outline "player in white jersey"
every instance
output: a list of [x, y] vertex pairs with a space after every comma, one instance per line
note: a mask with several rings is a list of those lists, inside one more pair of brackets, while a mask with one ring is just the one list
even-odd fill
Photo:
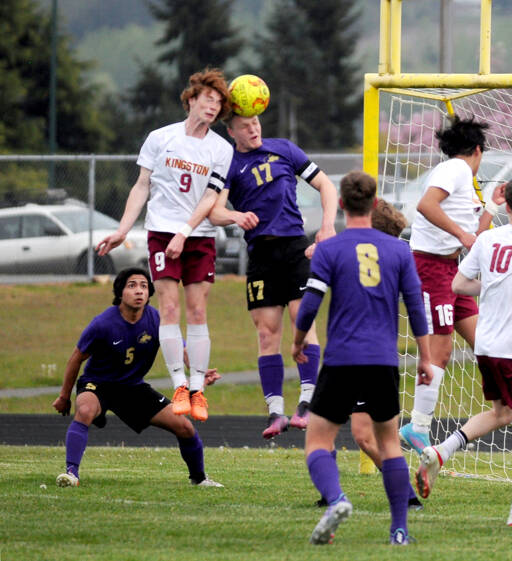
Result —
[[[419, 491], [425, 498], [429, 495], [440, 468], [456, 451], [465, 447], [467, 443], [492, 431], [512, 423], [512, 308], [509, 304], [512, 300], [512, 181], [505, 186], [506, 208], [510, 224], [483, 232], [477, 239], [468, 255], [462, 262], [452, 284], [454, 292], [471, 295], [480, 295], [480, 313], [477, 324], [475, 342], [475, 353], [482, 376], [482, 387], [485, 398], [492, 401], [493, 408], [480, 413], [470, 419], [438, 446], [425, 448], [421, 456], [421, 463], [416, 476]], [[512, 525], [512, 520], [510, 516], [507, 524]]]
[[[227, 84], [221, 71], [217, 69], [206, 69], [189, 77], [189, 85], [181, 94], [182, 103], [188, 115], [185, 121], [169, 125], [151, 132], [142, 146], [137, 162], [140, 167], [140, 174], [129, 195], [119, 229], [97, 245], [98, 254], [104, 255], [122, 243], [148, 200], [145, 226], [148, 231], [149, 264], [159, 303], [160, 321], [159, 336], [162, 352], [174, 386], [173, 409], [175, 414], [191, 414], [193, 418], [204, 421], [208, 417], [207, 404], [202, 391], [210, 353], [210, 339], [207, 325], [206, 304], [209, 291], [215, 272], [215, 228], [206, 217], [222, 191], [233, 154], [233, 147], [209, 127], [230, 112]], [[179, 285], [180, 279], [184, 285], [187, 329], [186, 345], [190, 363], [190, 383], [185, 375], [184, 362], [184, 343], [180, 328], [180, 314]]]
[[470, 249], [479, 233], [488, 228], [498, 207], [504, 200], [498, 186], [484, 209], [473, 188], [473, 178], [477, 173], [485, 146], [485, 134], [486, 124], [476, 122], [472, 119], [462, 120], [456, 117], [449, 128], [435, 132], [441, 150], [449, 159], [439, 164], [431, 171], [425, 191], [417, 206], [418, 211], [412, 225], [410, 243], [421, 282], [429, 329], [429, 339], [434, 377], [431, 385], [416, 385], [411, 421], [400, 429], [400, 437], [420, 454], [423, 448], [430, 445], [429, 431], [445, 368], [450, 358], [452, 350], [452, 335], [454, 328], [473, 349], [478, 310], [473, 296], [453, 294], [451, 283], [457, 272], [458, 257], [464, 248]]

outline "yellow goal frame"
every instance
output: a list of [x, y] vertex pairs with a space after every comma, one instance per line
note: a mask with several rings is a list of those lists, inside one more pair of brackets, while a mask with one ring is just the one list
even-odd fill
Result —
[[[472, 95], [477, 89], [512, 88], [512, 74], [491, 74], [490, 69], [491, 39], [491, 22], [492, 0], [481, 0], [480, 29], [480, 57], [478, 74], [451, 74], [401, 73], [401, 30], [402, 0], [381, 0], [380, 9], [380, 33], [378, 73], [365, 73], [364, 84], [363, 164], [363, 170], [377, 179], [379, 171], [379, 95], [381, 91], [393, 91], [411, 95], [411, 91], [405, 88], [461, 88], [472, 91], [455, 95]], [[445, 102], [449, 114], [453, 112], [450, 101], [454, 96], [446, 97], [429, 94], [421, 94], [427, 97], [435, 98]], [[418, 91], [413, 94], [419, 96]]]

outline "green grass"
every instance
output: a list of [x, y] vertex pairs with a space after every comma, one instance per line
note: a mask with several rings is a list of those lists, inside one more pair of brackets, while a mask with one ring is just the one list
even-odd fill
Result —
[[340, 450], [338, 460], [343, 488], [354, 504], [354, 515], [339, 528], [333, 545], [315, 547], [308, 544], [308, 538], [322, 511], [312, 505], [318, 496], [309, 479], [301, 451], [278, 449], [205, 449], [206, 463], [211, 476], [225, 484], [225, 489], [195, 488], [188, 484], [186, 470], [177, 449], [117, 448], [88, 448], [82, 466], [80, 487], [62, 489], [55, 487], [55, 476], [62, 471], [65, 453], [62, 447], [0, 447], [0, 501], [2, 505], [2, 523], [0, 527], [0, 557], [2, 561], [77, 561], [156, 561], [173, 559], [183, 561], [243, 561], [390, 560], [486, 561], [490, 558], [510, 560], [510, 529], [505, 524], [510, 504], [509, 486], [503, 483], [440, 477], [424, 511], [409, 515], [409, 531], [419, 542], [404, 549], [387, 545], [389, 513], [380, 475], [362, 476], [357, 474], [358, 453]]
[[[112, 289], [110, 284], [71, 283], [51, 285], [21, 285], [3, 286], [0, 295], [0, 331], [3, 335], [0, 347], [0, 389], [60, 386], [66, 363], [82, 331], [92, 318], [106, 308], [112, 302]], [[243, 278], [232, 276], [218, 278], [210, 293], [208, 307], [208, 319], [212, 348], [210, 364], [218, 368], [221, 374], [257, 369], [257, 337], [245, 303], [245, 282]], [[239, 386], [228, 384], [207, 389], [211, 414], [266, 414], [259, 385]], [[51, 405], [57, 394], [23, 398], [0, 398], [0, 413], [53, 413]], [[469, 403], [474, 395], [480, 403], [481, 395], [479, 376], [473, 390], [469, 386], [469, 380], [455, 368], [455, 377], [469, 388], [449, 402], [448, 409], [438, 411], [439, 416], [445, 416], [450, 412], [455, 416], [468, 416], [458, 411], [470, 411]], [[401, 352], [408, 348], [408, 372], [414, 373], [416, 348], [409, 332], [406, 319], [401, 317], [398, 345]], [[286, 367], [294, 365], [290, 355], [291, 341], [290, 321], [285, 317], [282, 352]], [[322, 347], [325, 342], [325, 331], [328, 303], [327, 298], [321, 308], [317, 322], [317, 329]], [[169, 377], [160, 352], [147, 379]], [[285, 384], [285, 397], [291, 414], [297, 398], [298, 383]], [[406, 379], [406, 394], [403, 405], [405, 410], [411, 410], [414, 388], [414, 377], [409, 375]], [[154, 296], [152, 303], [157, 307], [158, 303]], [[170, 390], [162, 391], [169, 396]]]
[[[112, 285], [88, 284], [33, 285], [19, 285], [3, 286], [0, 292], [0, 331], [3, 335], [0, 347], [0, 389], [60, 385], [65, 365], [82, 331], [94, 316], [102, 312], [112, 301]], [[208, 322], [212, 345], [210, 364], [223, 372], [231, 372], [255, 369], [257, 365], [257, 337], [245, 303], [245, 280], [238, 277], [231, 276], [217, 280], [210, 293], [208, 307]], [[285, 365], [291, 365], [291, 331], [288, 318], [286, 318], [282, 349]], [[161, 377], [168, 375], [160, 352], [149, 377]], [[319, 335], [324, 343], [325, 322], [327, 307], [323, 306], [319, 316]], [[158, 303], [155, 296], [151, 303], [157, 307]], [[186, 330], [182, 324], [184, 335]]]

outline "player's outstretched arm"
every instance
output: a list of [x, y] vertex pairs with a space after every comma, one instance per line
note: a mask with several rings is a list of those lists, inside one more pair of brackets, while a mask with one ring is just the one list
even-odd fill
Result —
[[101, 240], [96, 247], [96, 250], [100, 256], [106, 255], [111, 250], [118, 246], [125, 240], [128, 233], [133, 226], [149, 196], [150, 188], [150, 178], [152, 171], [146, 168], [141, 167], [138, 179], [130, 191], [122, 218], [121, 217], [120, 225], [117, 231]]
[[317, 242], [324, 240], [336, 235], [334, 224], [338, 207], [338, 196], [336, 188], [325, 173], [323, 171], [319, 171], [317, 175], [311, 180], [311, 185], [320, 192], [321, 202], [323, 211], [321, 228], [317, 233], [315, 238]]
[[70, 414], [71, 404], [70, 397], [82, 364], [91, 355], [82, 353], [76, 346], [69, 359], [65, 369], [64, 378], [59, 397], [53, 402], [52, 406], [60, 413], [65, 416]]
[[167, 257], [171, 259], [177, 259], [182, 253], [186, 239], [191, 233], [208, 215], [217, 200], [218, 196], [217, 192], [213, 189], [207, 188], [203, 194], [197, 205], [186, 224], [173, 236], [168, 245], [165, 252]]
[[459, 271], [458, 271], [452, 282], [452, 291], [457, 294], [461, 294], [473, 296], [477, 296], [480, 294], [481, 286], [481, 281], [478, 279], [470, 279], [466, 277]]
[[220, 194], [208, 217], [212, 224], [219, 226], [223, 226], [235, 223], [244, 230], [249, 230], [255, 228], [259, 222], [257, 215], [250, 211], [244, 213], [237, 211], [228, 209], [226, 205], [229, 193], [229, 189], [224, 189]]
[[417, 210], [430, 222], [441, 229], [456, 237], [465, 248], [470, 249], [476, 239], [474, 234], [464, 231], [461, 227], [448, 217], [448, 215], [441, 209], [440, 203], [449, 196], [449, 193], [438, 187], [431, 186], [427, 188], [425, 193], [420, 200], [417, 206]]

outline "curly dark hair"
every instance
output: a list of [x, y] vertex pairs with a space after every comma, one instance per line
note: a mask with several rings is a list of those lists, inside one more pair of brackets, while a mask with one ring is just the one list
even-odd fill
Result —
[[341, 199], [344, 209], [351, 214], [357, 216], [362, 216], [369, 213], [375, 200], [376, 192], [376, 182], [373, 177], [361, 171], [352, 171], [343, 177], [340, 184], [341, 195]]
[[445, 129], [436, 131], [435, 135], [438, 140], [441, 151], [450, 158], [460, 155], [470, 156], [474, 152], [477, 146], [480, 146], [482, 153], [485, 149], [485, 145], [486, 139], [484, 131], [489, 128], [488, 124], [475, 121], [474, 117], [467, 119], [461, 119], [455, 115], [452, 121], [451, 126]]
[[189, 86], [183, 90], [180, 97], [184, 110], [188, 113], [190, 109], [189, 100], [200, 95], [202, 91], [209, 88], [218, 92], [222, 99], [222, 106], [216, 120], [223, 120], [231, 111], [231, 105], [229, 101], [229, 97], [228, 86], [223, 73], [219, 68], [205, 68], [204, 70], [195, 73], [189, 77]]
[[133, 275], [143, 275], [147, 279], [148, 283], [149, 299], [155, 292], [154, 286], [148, 271], [142, 268], [133, 267], [131, 268], [126, 268], [119, 272], [114, 281], [113, 286], [114, 299], [113, 300], [113, 305], [120, 305], [122, 298], [122, 293], [129, 278]]

